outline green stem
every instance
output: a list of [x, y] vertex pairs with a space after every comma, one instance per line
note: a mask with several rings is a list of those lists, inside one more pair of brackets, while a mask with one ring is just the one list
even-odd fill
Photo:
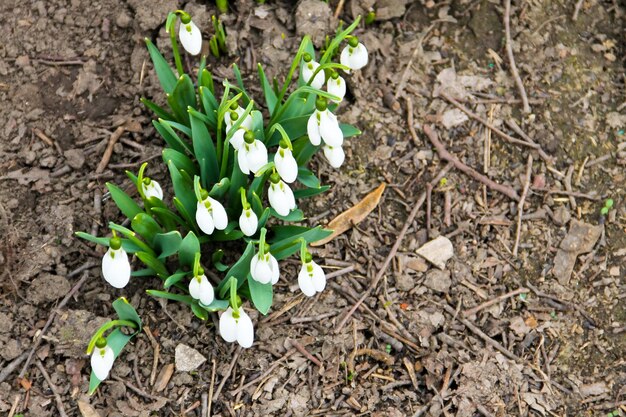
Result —
[[351, 25], [342, 32], [336, 35], [319, 62], [321, 64], [325, 63], [333, 56], [334, 52], [333, 52], [339, 45], [357, 26], [361, 19], [360, 14]]
[[229, 279], [230, 283], [230, 302], [232, 309], [236, 312], [238, 312], [237, 293], [237, 280], [235, 277], [231, 276]]
[[127, 320], [111, 320], [100, 327], [92, 337], [88, 345], [86, 354], [91, 354], [95, 346], [98, 339], [103, 336], [105, 332], [114, 327], [121, 327], [125, 326], [130, 327], [134, 329], [138, 329], [138, 324], [134, 322]]
[[264, 255], [265, 245], [265, 238], [267, 230], [264, 226], [263, 228], [261, 228], [259, 244], [259, 254]]
[[[226, 175], [226, 171], [228, 163], [229, 151], [230, 150], [229, 143], [230, 139], [239, 128], [243, 122], [250, 113], [254, 104], [252, 99], [242, 114], [237, 120], [231, 127], [225, 138], [222, 151], [222, 158], [220, 162], [220, 178], [222, 178]], [[230, 104], [237, 101], [241, 97], [243, 93], [239, 93], [235, 98], [227, 102], [228, 107], [225, 108], [230, 108]], [[228, 117], [225, 114], [224, 117]], [[218, 152], [219, 155], [219, 149]]]
[[171, 44], [177, 70], [179, 76], [183, 76], [184, 72], [180, 55], [178, 45], [176, 38], [175, 25], [177, 19], [171, 19], [171, 26], [168, 30], [170, 35]]
[[277, 99], [278, 106], [281, 106], [282, 101], [292, 80], [293, 75], [300, 62], [303, 55], [308, 42], [310, 42], [310, 38], [307, 34], [302, 41], [295, 57], [290, 68], [287, 78], [286, 78], [280, 93]]

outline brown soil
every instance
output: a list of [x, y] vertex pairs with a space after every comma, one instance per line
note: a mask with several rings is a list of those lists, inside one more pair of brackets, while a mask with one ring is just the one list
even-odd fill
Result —
[[[104, 193], [106, 180], [129, 186], [123, 169], [134, 169], [151, 157], [156, 179], [166, 183], [166, 171], [157, 164], [162, 144], [139, 97], [164, 100], [142, 40], [153, 37], [161, 49], [168, 49], [162, 23], [168, 11], [184, 6], [208, 34], [214, 2], [193, 0], [183, 5], [174, 0], [0, 1], [0, 24], [4, 34], [0, 52], [0, 282], [0, 414], [59, 415], [61, 405], [69, 416], [201, 416], [215, 365], [215, 387], [224, 386], [212, 406], [213, 416], [277, 415], [470, 416], [565, 416], [626, 415], [626, 133], [624, 69], [625, 8], [619, 1], [585, 0], [574, 22], [575, 2], [516, 2], [511, 11], [513, 51], [533, 112], [524, 115], [504, 46], [503, 7], [491, 1], [411, 2], [400, 0], [348, 0], [340, 17], [351, 22], [354, 14], [376, 3], [380, 20], [356, 32], [370, 51], [370, 65], [349, 79], [349, 103], [342, 108], [340, 118], [361, 128], [365, 134], [347, 141], [346, 163], [338, 173], [316, 159], [322, 181], [332, 185], [331, 191], [306, 203], [305, 213], [324, 224], [383, 182], [389, 185], [378, 207], [363, 223], [314, 252], [329, 272], [352, 265], [355, 271], [330, 280], [326, 292], [306, 300], [295, 287], [297, 262], [286, 262], [270, 316], [256, 317], [255, 346], [243, 352], [219, 339], [212, 324], [196, 321], [186, 307], [149, 298], [143, 290], [160, 286], [157, 279], [137, 279], [121, 292], [106, 285], [97, 267], [88, 268], [89, 279], [57, 315], [21, 380], [17, 380], [24, 358], [57, 304], [81, 276], [70, 272], [90, 262], [98, 263], [102, 253], [72, 235], [79, 230], [107, 233], [106, 222], [122, 216], [108, 199], [100, 212], [94, 206], [94, 193]], [[510, 253], [516, 237], [517, 204], [454, 169], [445, 177], [451, 202], [449, 225], [444, 220], [444, 190], [434, 187], [428, 232], [425, 207], [419, 211], [384, 279], [340, 333], [335, 330], [342, 317], [368, 287], [389, 252], [418, 196], [444, 166], [420, 127], [431, 123], [448, 149], [464, 163], [522, 194], [529, 148], [507, 143], [474, 119], [463, 121], [461, 113], [437, 93], [443, 88], [475, 112], [518, 139], [524, 139], [504, 123], [512, 118], [555, 162], [550, 166], [533, 150], [532, 182], [524, 210], [518, 257]], [[237, 61], [248, 84], [256, 81], [256, 63], [261, 62], [270, 76], [282, 77], [299, 40], [295, 5], [274, 0], [262, 7], [250, 0], [238, 0], [225, 18], [231, 56], [208, 61], [217, 78], [233, 78], [230, 64]], [[154, 334], [156, 346], [144, 332], [128, 346], [95, 396], [87, 397], [89, 366], [84, 350], [91, 333], [107, 317], [112, 317], [111, 300], [125, 294]], [[579, 254], [570, 280], [558, 280], [551, 271], [561, 243], [575, 219], [590, 225], [604, 224], [601, 236], [590, 252]], [[450, 236], [455, 252], [442, 273], [416, 255], [417, 248], [438, 235]], [[112, 132], [130, 118], [142, 124], [141, 132], [124, 134], [103, 174], [94, 174]], [[208, 359], [196, 371], [168, 373], [180, 342], [197, 350]], [[529, 284], [538, 290], [511, 297], [465, 318], [463, 311]], [[310, 19], [322, 33], [333, 29], [317, 17], [330, 15], [323, 2]], [[290, 340], [297, 340], [322, 363], [321, 368], [293, 349]], [[416, 141], [408, 131], [406, 100], [413, 101]], [[575, 199], [548, 190], [565, 190], [568, 170]], [[616, 202], [604, 219], [598, 214], [606, 197]], [[491, 139], [489, 166], [485, 166], [486, 140]], [[47, 370], [54, 389], [40, 370]]]

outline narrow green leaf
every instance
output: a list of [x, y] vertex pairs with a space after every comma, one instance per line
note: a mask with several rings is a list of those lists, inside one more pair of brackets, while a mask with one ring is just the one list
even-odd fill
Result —
[[209, 124], [214, 131], [217, 126], [217, 112], [219, 105], [213, 93], [207, 88], [201, 86], [199, 89], [199, 93], [204, 112], [207, 118]]
[[189, 232], [185, 237], [182, 242], [180, 246], [179, 253], [179, 262], [181, 266], [187, 266], [192, 269], [194, 263], [195, 255], [200, 252], [200, 244], [197, 237], [193, 232]]
[[265, 226], [269, 217], [271, 213], [271, 211], [270, 207], [267, 207], [263, 212], [259, 218], [259, 219], [258, 229]]
[[312, 243], [328, 236], [333, 232], [330, 230], [324, 229], [320, 226], [311, 229], [306, 227], [298, 226], [275, 226], [271, 229], [272, 233], [271, 239], [268, 240], [272, 248], [272, 253], [277, 260], [281, 260], [297, 252], [300, 248], [300, 243], [299, 239], [302, 238], [308, 243]]
[[304, 213], [299, 209], [291, 210], [287, 216], [283, 216], [279, 214], [272, 208], [271, 209], [271, 215], [284, 221], [293, 222], [298, 222], [304, 220]]
[[361, 135], [362, 133], [359, 129], [354, 126], [348, 124], [340, 123], [340, 128], [342, 131], [344, 138], [347, 138], [355, 136]]
[[185, 209], [185, 212], [180, 213], [186, 220], [190, 221], [190, 219], [185, 216], [190, 216], [191, 219], [195, 218], [196, 207], [197, 203], [193, 189], [193, 184], [185, 179], [185, 178], [177, 168], [173, 164], [172, 160], [168, 160], [168, 166], [173, 186], [177, 200], [180, 202]]
[[204, 188], [207, 188], [209, 184], [217, 182], [219, 178], [219, 169], [216, 151], [212, 138], [204, 122], [197, 117], [198, 112], [191, 109], [189, 111], [192, 132], [194, 153], [200, 163], [201, 181]]
[[190, 145], [181, 139], [165, 121], [161, 119], [157, 120], [153, 120], [152, 123], [155, 128], [169, 147], [174, 150], [183, 154], [188, 151], [192, 153], [192, 149]]
[[196, 317], [204, 321], [208, 320], [208, 311], [196, 303], [191, 303], [190, 306], [192, 311]]
[[158, 118], [166, 120], [171, 120], [175, 117], [170, 113], [150, 100], [143, 97], [140, 100], [145, 106], [155, 114]]
[[278, 99], [269, 82], [260, 63], [259, 62], [258, 69], [259, 77], [261, 81], [261, 86], [264, 94], [265, 100], [266, 105], [271, 115], [273, 115]]
[[129, 196], [125, 192], [115, 185], [111, 183], [105, 183], [113, 199], [120, 210], [127, 218], [132, 219], [138, 214], [143, 212], [143, 209]]
[[154, 252], [151, 247], [147, 245], [147, 244], [137, 237], [137, 233], [120, 225], [118, 225], [112, 222], [109, 222], [109, 228], [124, 235], [126, 238], [132, 242], [132, 244], [144, 251], [154, 255]]
[[212, 303], [208, 305], [203, 305], [199, 303], [199, 306], [206, 310], [210, 312], [222, 311], [227, 309], [230, 303], [226, 300], [222, 300], [215, 298]]
[[246, 281], [250, 266], [250, 262], [254, 254], [255, 248], [254, 243], [249, 242], [245, 250], [239, 259], [228, 271], [225, 275], [226, 278], [221, 281], [216, 291], [222, 299], [225, 293], [230, 288], [227, 286], [228, 280], [231, 276], [236, 278], [238, 283], [238, 288]]
[[177, 271], [177, 272], [171, 275], [166, 279], [164, 283], [164, 288], [168, 290], [171, 286], [176, 284], [182, 280], [188, 275], [191, 273], [189, 272], [181, 271]]
[[196, 164], [188, 157], [185, 154], [175, 150], [167, 148], [163, 150], [163, 160], [166, 164], [172, 161], [175, 167], [179, 170], [183, 170], [193, 176], [195, 175], [199, 175], [199, 170]]
[[162, 228], [152, 217], [145, 213], [139, 213], [131, 220], [131, 228], [145, 240], [150, 246], [154, 246], [154, 239], [157, 234], [162, 232]]
[[273, 299], [273, 292], [272, 283], [262, 284], [252, 278], [251, 275], [248, 275], [248, 284], [252, 301], [257, 310], [262, 314], [266, 315], [271, 307]]
[[157, 234], [154, 238], [154, 246], [158, 254], [159, 259], [163, 259], [168, 257], [178, 252], [182, 243], [182, 238], [181, 233], [175, 230], [170, 232]]
[[[307, 123], [311, 113], [303, 115], [297, 116], [282, 120], [280, 124], [283, 128], [292, 142], [301, 137], [307, 134]], [[277, 129], [272, 135], [269, 139], [267, 145], [268, 147], [277, 146], [282, 138], [279, 131]]]
[[184, 303], [189, 305], [193, 304], [195, 300], [191, 296], [162, 291], [156, 290], [147, 290], [146, 292], [153, 297], [166, 299]]
[[142, 322], [140, 317], [137, 312], [134, 308], [128, 301], [125, 297], [120, 297], [112, 303], [112, 305], [118, 316], [120, 320], [125, 320], [135, 322], [138, 328], [135, 330], [135, 334], [141, 331], [142, 326]]
[[296, 199], [300, 199], [314, 196], [322, 193], [330, 189], [330, 185], [325, 185], [318, 188], [310, 188], [304, 189], [294, 190], [294, 196]]
[[144, 252], [137, 252], [135, 255], [149, 268], [155, 271], [155, 273], [162, 279], [166, 279], [170, 275], [165, 265], [157, 258], [151, 254]]
[[161, 85], [166, 94], [170, 94], [175, 88], [177, 81], [175, 75], [167, 62], [150, 40], [145, 39], [146, 44], [158, 78]]
[[228, 177], [224, 177], [218, 182], [214, 184], [214, 185], [209, 192], [209, 196], [210, 196], [215, 199], [221, 199], [226, 193], [229, 190], [230, 186], [230, 181]]
[[321, 187], [319, 179], [309, 170], [305, 167], [301, 166], [298, 169], [298, 173], [297, 180], [304, 185], [309, 188], [314, 188], [316, 189]]
[[193, 83], [187, 74], [183, 74], [178, 80], [172, 93], [167, 96], [167, 100], [169, 105], [177, 119], [177, 121], [185, 125], [189, 125], [189, 117], [188, 108], [190, 107], [194, 109], [197, 107], [195, 91]]

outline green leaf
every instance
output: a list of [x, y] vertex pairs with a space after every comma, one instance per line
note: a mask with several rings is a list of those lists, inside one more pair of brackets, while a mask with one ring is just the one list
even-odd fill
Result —
[[150, 40], [145, 39], [146, 44], [158, 78], [161, 85], [166, 94], [170, 94], [175, 88], [177, 81], [175, 75], [167, 62]]
[[217, 230], [210, 236], [210, 240], [215, 242], [232, 241], [237, 240], [243, 237], [243, 233], [239, 230], [234, 230], [238, 223], [239, 222], [233, 221], [229, 223], [228, 228], [222, 231]]
[[180, 123], [170, 120], [164, 120], [163, 122], [172, 128], [173, 128], [183, 133], [189, 138], [191, 138], [192, 134], [191, 129], [188, 127]]
[[275, 226], [271, 228], [272, 234], [271, 239], [268, 239], [272, 249], [272, 254], [277, 260], [281, 260], [297, 252], [300, 248], [300, 243], [299, 239], [302, 238], [308, 243], [312, 243], [328, 236], [333, 232], [330, 230], [324, 229], [320, 226], [311, 229], [311, 228], [300, 226]]
[[362, 133], [359, 129], [354, 126], [347, 124], [340, 123], [340, 128], [342, 131], [344, 138], [347, 138], [355, 136], [361, 135]]
[[163, 224], [166, 230], [175, 228], [177, 224], [182, 227], [187, 229], [189, 228], [185, 220], [172, 211], [166, 207], [150, 207], [150, 213], [156, 216], [161, 224]]
[[330, 185], [325, 185], [318, 188], [310, 188], [304, 189], [294, 190], [294, 196], [296, 199], [300, 199], [314, 196], [322, 193], [330, 189]]
[[300, 209], [291, 210], [287, 216], [283, 216], [279, 214], [272, 208], [271, 209], [271, 215], [284, 221], [295, 222], [301, 221], [305, 219], [304, 214]]
[[196, 224], [194, 216], [195, 216], [195, 207], [194, 210], [193, 215], [189, 213], [181, 201], [176, 197], [174, 197], [173, 202], [175, 207], [182, 217], [186, 222], [189, 228], [193, 230], [194, 232], [199, 233], [199, 230]]
[[197, 303], [191, 303], [190, 306], [192, 311], [196, 317], [204, 321], [205, 321], [209, 318], [207, 310], [203, 308]]
[[196, 253], [200, 253], [200, 243], [197, 237], [193, 232], [189, 232], [185, 237], [182, 242], [180, 246], [179, 253], [179, 263], [183, 266], [193, 267]]
[[153, 297], [166, 299], [184, 303], [190, 305], [194, 303], [195, 301], [191, 296], [162, 291], [156, 290], [146, 290], [147, 293]]
[[170, 275], [165, 265], [157, 258], [151, 254], [144, 252], [137, 252], [135, 255], [149, 268], [155, 271], [156, 274], [162, 279], [166, 279]]
[[168, 166], [172, 182], [176, 197], [185, 209], [185, 212], [180, 213], [186, 220], [194, 219], [195, 215], [197, 202], [193, 188], [193, 184], [185, 179], [181, 172], [176, 168], [171, 160], [168, 160]]
[[192, 176], [199, 174], [199, 170], [196, 164], [188, 157], [185, 154], [175, 150], [167, 148], [163, 150], [163, 159], [166, 164], [170, 161], [172, 161], [175, 167], [179, 170], [183, 170]]
[[157, 234], [162, 232], [162, 229], [158, 223], [150, 216], [145, 213], [139, 213], [131, 220], [131, 228], [143, 238], [147, 242], [152, 246], [154, 246], [154, 239]]
[[182, 243], [182, 238], [181, 233], [175, 230], [170, 232], [157, 234], [154, 238], [154, 246], [156, 250], [159, 254], [158, 258], [162, 259], [166, 258], [178, 252]]
[[250, 101], [249, 98], [250, 97], [245, 88], [240, 71], [237, 65], [233, 63], [233, 72], [235, 76], [236, 81], [240, 91], [243, 93], [244, 100], [243, 104], [245, 104], [241, 107], [246, 107]]
[[210, 134], [204, 122], [197, 117], [198, 112], [190, 109], [189, 112], [192, 133], [194, 153], [200, 164], [201, 181], [204, 188], [208, 188], [208, 184], [217, 182], [219, 178], [219, 169], [215, 147]]
[[219, 105], [215, 97], [208, 88], [204, 87], [199, 87], [199, 93], [204, 112], [207, 118], [208, 122], [212, 129], [216, 130], [217, 124], [217, 112]]
[[293, 154], [299, 166], [305, 166], [311, 158], [320, 147], [312, 145], [308, 137], [303, 137], [293, 142]]
[[[280, 124], [283, 128], [287, 134], [291, 141], [293, 141], [307, 134], [307, 125], [310, 113], [305, 115], [297, 116], [282, 120]], [[269, 138], [267, 146], [270, 147], [278, 145], [282, 137], [278, 130], [272, 134], [271, 138]]]
[[321, 187], [319, 179], [309, 170], [305, 167], [302, 166], [298, 168], [298, 173], [297, 180], [304, 185], [309, 188], [314, 188], [316, 189]]
[[255, 251], [254, 243], [249, 242], [245, 250], [240, 258], [228, 271], [225, 275], [226, 278], [221, 281], [215, 293], [219, 294], [220, 298], [223, 298], [225, 293], [229, 290], [228, 284], [228, 278], [235, 277], [237, 280], [239, 287], [246, 281], [250, 266], [250, 262]]
[[138, 214], [143, 212], [143, 210], [134, 200], [118, 187], [111, 183], [105, 183], [113, 199], [120, 210], [127, 218], [132, 219]]
[[241, 199], [239, 195], [239, 191], [241, 187], [247, 186], [248, 180], [248, 176], [242, 173], [238, 164], [235, 160], [232, 165], [232, 170], [230, 178], [231, 183], [229, 188], [228, 195], [228, 206], [226, 209], [230, 216], [240, 216], [242, 208], [241, 203]]
[[264, 94], [266, 105], [271, 115], [273, 114], [278, 100], [276, 95], [267, 79], [262, 67], [259, 62], [258, 69], [259, 77], [261, 81], [261, 86]]
[[[201, 75], [199, 78], [199, 84], [203, 87], [207, 88], [213, 97], [214, 100], [215, 98], [214, 96], [215, 92], [213, 78], [211, 72], [204, 68], [201, 73]], [[217, 101], [215, 107], [216, 109], [217, 107]]]
[[120, 225], [118, 225], [112, 222], [109, 222], [109, 228], [124, 235], [127, 239], [131, 241], [133, 245], [134, 245], [142, 251], [144, 251], [154, 255], [154, 252], [151, 247], [147, 245], [147, 244], [137, 237], [137, 233]]
[[229, 267], [221, 262], [223, 258], [224, 254], [223, 250], [219, 249], [212, 254], [212, 263], [218, 271], [223, 272], [229, 268]]
[[229, 190], [230, 186], [230, 181], [228, 177], [223, 177], [219, 182], [215, 183], [209, 192], [209, 196], [210, 196], [215, 199], [221, 199], [226, 193]]
[[156, 275], [154, 271], [153, 270], [148, 268], [138, 270], [134, 270], [131, 272], [131, 276], [134, 277], [149, 277], [154, 276]]
[[194, 109], [197, 107], [195, 91], [193, 83], [187, 74], [183, 74], [178, 80], [172, 93], [167, 96], [167, 100], [169, 105], [177, 119], [178, 122], [188, 125], [189, 123], [189, 117], [188, 108], [190, 107]]
[[273, 299], [272, 283], [262, 284], [255, 280], [249, 275], [247, 280], [250, 292], [251, 298], [253, 303], [256, 308], [261, 314], [266, 315], [271, 307]]
[[143, 97], [139, 100], [160, 119], [170, 120], [174, 118], [175, 117], [158, 105], [150, 100]]
[[258, 229], [265, 226], [266, 223], [269, 218], [271, 211], [270, 207], [267, 207], [263, 212], [259, 218]]
[[141, 331], [142, 322], [140, 317], [132, 305], [128, 301], [125, 297], [120, 297], [112, 303], [112, 305], [118, 316], [120, 320], [124, 320], [131, 321], [137, 324], [137, 328], [135, 334]]
[[[96, 237], [87, 233], [78, 231], [80, 232], [75, 232], [76, 236], [93, 243], [108, 247], [110, 238], [106, 237]], [[142, 250], [142, 248], [138, 246], [130, 240], [126, 239], [121, 239], [122, 243], [122, 248], [128, 253], [134, 253], [138, 251]]]
[[171, 275], [166, 279], [164, 283], [164, 288], [168, 290], [171, 286], [176, 284], [185, 278], [186, 276], [190, 274], [190, 272], [180, 271], [180, 270], [175, 273]]
[[215, 298], [212, 303], [208, 305], [204, 305], [199, 303], [199, 306], [208, 311], [212, 312], [225, 310], [228, 308], [229, 304], [227, 300], [222, 300]]
[[169, 147], [174, 150], [183, 154], [187, 151], [192, 152], [190, 145], [181, 139], [165, 121], [161, 119], [157, 120], [153, 120], [152, 123], [155, 128]]

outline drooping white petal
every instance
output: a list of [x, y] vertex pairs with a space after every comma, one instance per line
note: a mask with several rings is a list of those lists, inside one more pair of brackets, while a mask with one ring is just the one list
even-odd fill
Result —
[[215, 225], [213, 217], [204, 203], [198, 201], [197, 205], [196, 216], [196, 221], [199, 227], [202, 231], [208, 235], [211, 235], [215, 229]]
[[322, 138], [327, 145], [334, 146], [341, 146], [343, 142], [343, 133], [340, 128], [338, 121], [336, 117], [333, 113], [328, 110], [320, 113], [319, 131]]
[[124, 288], [129, 282], [131, 273], [131, 269], [127, 253], [121, 248], [114, 250], [109, 247], [102, 260], [102, 272], [105, 279], [109, 284], [116, 288]]
[[272, 274], [271, 281], [272, 285], [275, 285], [278, 281], [280, 277], [280, 272], [278, 263], [275, 257], [270, 253], [269, 256], [270, 268], [271, 266]]
[[237, 153], [237, 159], [239, 167], [243, 174], [248, 175], [250, 172], [249, 165], [248, 167], [248, 162], [247, 153], [245, 148], [245, 144], [243, 144]]
[[[302, 71], [303, 77], [305, 82], [308, 84], [315, 71], [319, 67], [319, 63], [313, 61], [308, 62], [304, 62]], [[311, 84], [312, 88], [321, 89], [324, 83], [325, 79], [325, 75], [323, 70], [317, 73]]]
[[328, 93], [340, 97], [337, 103], [342, 101], [345, 95], [346, 91], [346, 84], [344, 79], [340, 76], [338, 76], [337, 79], [329, 78], [327, 84], [327, 89]]
[[115, 358], [113, 350], [108, 345], [102, 348], [95, 347], [92, 353], [91, 360], [91, 364], [92, 370], [97, 378], [101, 381], [107, 378], [111, 369]]
[[343, 163], [345, 159], [345, 154], [341, 146], [333, 147], [327, 145], [323, 147], [324, 154], [333, 168], [339, 168]]
[[[253, 122], [251, 114], [248, 114], [240, 126], [242, 128], [244, 128], [248, 130], [252, 130], [253, 124]], [[240, 106], [235, 110], [240, 117], [245, 113], [245, 109]]]
[[253, 279], [262, 284], [266, 284], [271, 282], [273, 275], [270, 263], [270, 261], [265, 259], [264, 257], [260, 258], [256, 254], [251, 261], [250, 269], [250, 273]]
[[250, 172], [255, 173], [262, 167], [268, 163], [268, 152], [266, 146], [260, 140], [255, 140], [249, 147], [247, 154], [247, 161]]
[[307, 270], [306, 265], [303, 265], [299, 273], [298, 278], [298, 285], [301, 290], [306, 296], [311, 297], [316, 294], [316, 290], [312, 279]]
[[321, 142], [321, 138], [319, 130], [319, 126], [318, 115], [319, 113], [316, 109], [309, 118], [307, 124], [307, 134], [311, 143], [315, 146], [319, 146]]
[[179, 30], [179, 38], [182, 45], [186, 51], [192, 55], [197, 55], [201, 52], [202, 46], [202, 37], [200, 29], [191, 21], [185, 25], [181, 22]]
[[295, 199], [290, 188], [281, 180], [276, 184], [270, 184], [268, 191], [268, 198], [271, 206], [280, 216], [287, 216], [292, 208], [295, 208]]
[[242, 232], [247, 236], [251, 236], [255, 234], [257, 230], [258, 226], [258, 218], [255, 212], [250, 209], [246, 209], [248, 210], [243, 210], [241, 215], [239, 219], [239, 225]]
[[291, 210], [297, 208], [294, 194], [292, 190], [287, 184], [283, 183], [282, 184], [284, 197], [285, 199], [285, 203], [289, 208]]
[[254, 331], [253, 324], [250, 318], [240, 306], [239, 311], [240, 316], [237, 320], [237, 330], [236, 339], [240, 346], [244, 348], [248, 348], [252, 346], [254, 339]]
[[358, 70], [362, 68], [367, 65], [368, 61], [368, 52], [366, 48], [362, 43], [358, 43], [357, 47], [356, 47], [352, 53], [351, 61], [351, 68], [354, 70]]
[[200, 294], [199, 301], [204, 305], [209, 305], [213, 302], [214, 298], [214, 290], [212, 286], [205, 275], [202, 275], [200, 285]]
[[219, 230], [223, 230], [227, 227], [228, 223], [228, 218], [225, 209], [222, 204], [218, 201], [210, 197], [207, 198], [210, 203], [210, 207], [211, 211], [210, 212], [213, 219], [214, 227]]
[[[351, 55], [349, 50], [350, 46], [348, 44], [342, 51], [340, 55], [340, 63], [345, 66], [349, 68], [352, 68], [350, 64]], [[350, 74], [350, 70], [345, 70], [343, 71]]]
[[142, 183], [142, 190], [146, 198], [154, 197], [160, 200], [164, 199], [163, 198], [163, 193], [162, 189], [160, 185], [157, 181], [151, 180], [148, 186], [144, 183]]
[[229, 308], [220, 316], [219, 321], [219, 332], [222, 338], [227, 342], [233, 342], [237, 340], [237, 323], [233, 315], [233, 311], [231, 307], [227, 307]]
[[190, 296], [195, 299], [199, 299], [201, 295], [201, 284], [196, 277], [194, 277], [190, 280], [188, 288]]
[[324, 270], [316, 263], [312, 260], [311, 264], [313, 268], [312, 276], [312, 280], [316, 291], [321, 292], [325, 289], [326, 283], [326, 276]]
[[230, 143], [233, 147], [234, 149], [239, 150], [243, 144], [244, 143], [244, 139], [245, 129], [238, 129], [233, 135], [230, 139]]
[[293, 155], [291, 150], [287, 148], [280, 148], [276, 154], [274, 159], [274, 163], [277, 171], [283, 181], [287, 183], [291, 183], [295, 181], [297, 177], [298, 173], [298, 166], [296, 161]]

